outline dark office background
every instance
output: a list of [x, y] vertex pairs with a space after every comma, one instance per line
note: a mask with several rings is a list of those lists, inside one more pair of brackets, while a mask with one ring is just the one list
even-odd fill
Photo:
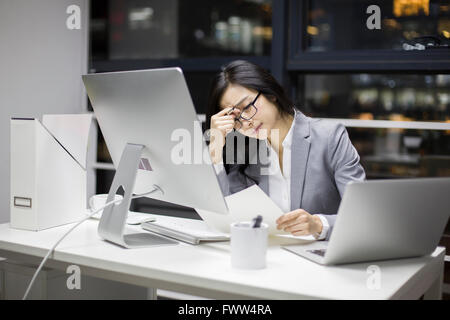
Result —
[[[402, 128], [377, 127], [373, 125], [347, 128], [353, 143], [359, 153], [369, 179], [450, 176], [450, 130], [443, 130], [435, 125], [450, 122], [450, 2], [441, 0], [390, 0], [386, 1], [318, 0], [246, 0], [192, 0], [188, 1], [168, 0], [96, 0], [91, 2], [90, 19], [90, 72], [129, 70], [176, 66], [183, 69], [197, 112], [204, 115], [211, 78], [221, 66], [235, 59], [247, 59], [268, 69], [283, 85], [295, 103], [307, 115], [316, 117], [367, 120], [413, 121], [421, 125]], [[133, 202], [133, 209], [138, 210], [198, 218], [194, 210], [146, 199]], [[97, 193], [107, 193], [115, 171], [98, 166], [97, 173]], [[371, 4], [380, 7], [380, 29], [369, 29], [366, 24], [369, 15], [366, 11]], [[98, 164], [111, 163], [104, 140], [99, 132]], [[448, 225], [441, 243], [449, 248], [450, 231]], [[449, 262], [446, 262], [446, 283], [450, 282]]]

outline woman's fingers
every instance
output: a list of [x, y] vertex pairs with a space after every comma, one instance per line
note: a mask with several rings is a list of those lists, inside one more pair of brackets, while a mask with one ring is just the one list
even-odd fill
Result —
[[223, 109], [211, 117], [210, 125], [210, 129], [211, 141], [216, 140], [218, 136], [221, 142], [220, 147], [223, 147], [225, 143], [225, 136], [232, 131], [235, 125], [235, 115], [229, 114], [233, 109], [232, 107], [228, 107]]
[[219, 117], [212, 120], [212, 123], [215, 123], [225, 121], [234, 121], [234, 116], [222, 116], [224, 117]]
[[230, 124], [234, 125], [235, 122], [234, 119], [229, 119], [231, 120], [221, 120], [215, 121], [215, 125], [218, 126]]
[[228, 124], [220, 125], [217, 129], [221, 130], [220, 131], [225, 133], [226, 134], [227, 134], [232, 131], [234, 127], [234, 123], [230, 123]]
[[222, 131], [225, 131], [229, 129], [233, 129], [234, 128], [234, 124], [227, 124], [225, 125], [219, 126], [218, 129]]
[[227, 115], [219, 117], [218, 116], [217, 120], [234, 120], [235, 116], [233, 115]]
[[304, 210], [300, 209], [299, 209], [292, 211], [285, 214], [279, 217], [276, 221], [277, 224], [281, 224], [287, 221], [294, 219], [298, 217], [302, 211], [304, 212]]
[[301, 236], [310, 235], [311, 233], [310, 231], [306, 230], [303, 230], [299, 231], [292, 232], [291, 231], [292, 235], [297, 236]]
[[235, 124], [234, 117], [232, 116], [224, 116], [222, 117], [216, 118], [211, 120], [211, 129], [216, 129], [223, 130], [220, 128], [227, 125], [231, 125], [233, 128]]
[[283, 230], [297, 236], [302, 235], [309, 235], [318, 232], [320, 233], [323, 227], [319, 217], [312, 215], [306, 211], [302, 209], [298, 209], [287, 213], [279, 217], [276, 221], [278, 230], [282, 229]]
[[284, 215], [277, 219], [277, 229], [283, 229], [293, 224], [295, 224], [303, 222], [308, 219], [307, 218], [305, 212], [301, 212], [304, 210], [297, 210], [287, 213]]
[[216, 114], [211, 117], [210, 125], [210, 129], [209, 133], [211, 138], [211, 142], [209, 146], [211, 159], [212, 159], [214, 163], [218, 163], [222, 158], [222, 149], [225, 144], [225, 138], [227, 134], [233, 130], [234, 126], [234, 116], [227, 114], [234, 108], [229, 107], [223, 109]]
[[281, 229], [287, 231], [289, 231], [285, 229], [292, 227], [296, 225], [307, 223], [308, 221], [309, 220], [304, 217], [298, 217], [298, 218], [290, 220], [280, 225], [279, 224], [279, 229]]
[[309, 224], [307, 223], [294, 223], [294, 224], [287, 226], [289, 227], [284, 228], [284, 231], [292, 233], [302, 232], [305, 231], [309, 231]]
[[214, 117], [220, 117], [228, 114], [233, 108], [234, 107], [228, 107], [226, 108], [225, 108], [220, 111], [213, 116]]

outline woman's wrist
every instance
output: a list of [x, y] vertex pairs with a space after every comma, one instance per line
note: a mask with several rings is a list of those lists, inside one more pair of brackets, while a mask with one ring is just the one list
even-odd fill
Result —
[[315, 225], [314, 229], [314, 233], [319, 234], [321, 234], [323, 230], [323, 225], [321, 220], [319, 216], [315, 215], [313, 215], [314, 225]]
[[222, 157], [222, 148], [214, 147], [210, 145], [209, 148], [210, 156], [213, 164], [218, 164], [222, 162], [223, 161]]
[[211, 127], [210, 132], [210, 139], [209, 150], [211, 159], [213, 163], [213, 164], [217, 164], [221, 162], [222, 160], [222, 156], [223, 148], [225, 144], [225, 137], [220, 130]]

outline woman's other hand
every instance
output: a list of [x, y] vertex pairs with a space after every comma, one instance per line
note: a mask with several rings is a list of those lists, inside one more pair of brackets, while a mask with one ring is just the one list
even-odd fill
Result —
[[295, 236], [299, 236], [319, 234], [322, 232], [323, 225], [319, 217], [312, 215], [306, 211], [302, 209], [298, 209], [287, 213], [279, 217], [276, 221], [278, 230], [283, 230], [290, 233]]

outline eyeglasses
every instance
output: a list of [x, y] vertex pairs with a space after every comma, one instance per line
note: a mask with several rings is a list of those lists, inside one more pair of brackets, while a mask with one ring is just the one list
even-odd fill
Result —
[[[235, 125], [234, 129], [236, 130], [240, 130], [241, 129], [243, 125], [242, 124], [241, 119], [248, 121], [252, 119], [254, 117], [258, 110], [255, 105], [256, 102], [261, 93], [260, 94], [259, 90], [256, 96], [253, 101], [243, 108], [239, 115], [235, 120]], [[230, 114], [236, 109], [240, 110], [239, 109], [235, 107], [234, 107], [227, 113]]]

